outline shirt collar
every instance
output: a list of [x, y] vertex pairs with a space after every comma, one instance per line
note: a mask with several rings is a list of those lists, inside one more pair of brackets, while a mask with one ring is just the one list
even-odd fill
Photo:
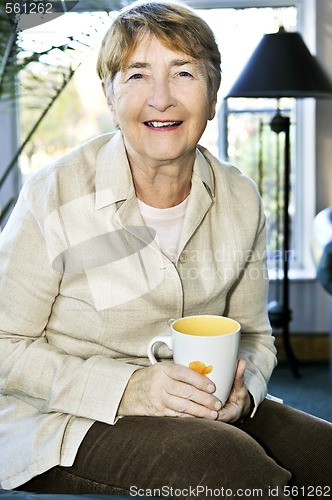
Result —
[[110, 134], [110, 140], [99, 150], [96, 161], [96, 191], [95, 206], [97, 210], [114, 203], [125, 200], [135, 194], [134, 187], [129, 164], [121, 132], [118, 132], [114, 134]]
[[[122, 135], [120, 131], [110, 135], [110, 140], [103, 145], [97, 154], [96, 165], [96, 185], [95, 206], [97, 210], [120, 201], [122, 201], [135, 196], [135, 190], [128, 160]], [[196, 150], [196, 158], [193, 170], [193, 181], [202, 181], [213, 198], [215, 188], [213, 171], [209, 161], [205, 154], [206, 150], [201, 145]]]
[[215, 195], [215, 180], [211, 162], [214, 159], [203, 146], [198, 145], [196, 152], [196, 158], [193, 171], [193, 176], [195, 176], [202, 181], [212, 197], [216, 196]]

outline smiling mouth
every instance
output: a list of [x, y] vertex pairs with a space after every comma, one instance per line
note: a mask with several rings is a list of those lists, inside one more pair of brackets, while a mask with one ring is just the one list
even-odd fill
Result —
[[180, 121], [167, 121], [163, 122], [159, 121], [146, 121], [145, 124], [146, 125], [151, 128], [158, 128], [158, 129], [162, 128], [166, 128], [175, 127], [180, 125], [184, 122]]

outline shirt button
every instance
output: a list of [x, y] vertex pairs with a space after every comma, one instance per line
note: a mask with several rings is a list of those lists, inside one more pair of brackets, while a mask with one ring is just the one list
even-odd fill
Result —
[[182, 263], [186, 263], [187, 261], [187, 255], [184, 253], [182, 253], [179, 258], [179, 261]]

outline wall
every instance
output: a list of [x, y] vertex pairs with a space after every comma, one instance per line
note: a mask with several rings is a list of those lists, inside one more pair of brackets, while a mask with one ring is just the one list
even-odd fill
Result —
[[[290, 332], [311, 333], [315, 332], [320, 333], [324, 333], [329, 331], [330, 297], [316, 280], [299, 280], [290, 282], [290, 308], [292, 312], [292, 320], [290, 323]], [[270, 300], [274, 298], [275, 286], [273, 281], [270, 286]]]

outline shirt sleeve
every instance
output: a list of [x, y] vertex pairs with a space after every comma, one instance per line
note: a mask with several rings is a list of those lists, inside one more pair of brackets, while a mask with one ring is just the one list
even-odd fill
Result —
[[276, 351], [267, 312], [268, 288], [268, 277], [266, 251], [266, 221], [260, 202], [260, 211], [259, 222], [253, 247], [238, 278], [228, 296], [226, 311], [227, 315], [236, 319], [241, 325], [241, 336], [239, 357], [247, 362], [247, 368], [245, 374], [245, 382], [248, 390], [252, 395], [255, 405], [252, 415], [254, 414], [258, 406], [267, 395], [267, 383], [276, 364]]
[[27, 200], [26, 192], [23, 188], [16, 206], [0, 238], [0, 390], [3, 394], [15, 396], [36, 408], [42, 413], [59, 412], [114, 424], [119, 403], [129, 379], [138, 366], [118, 361], [102, 355], [96, 355], [86, 358], [69, 354], [63, 349], [48, 342], [46, 331], [54, 302], [59, 292], [62, 277], [62, 273], [53, 269], [47, 250], [40, 219], [36, 214], [35, 203], [33, 211], [30, 206], [31, 192]]

